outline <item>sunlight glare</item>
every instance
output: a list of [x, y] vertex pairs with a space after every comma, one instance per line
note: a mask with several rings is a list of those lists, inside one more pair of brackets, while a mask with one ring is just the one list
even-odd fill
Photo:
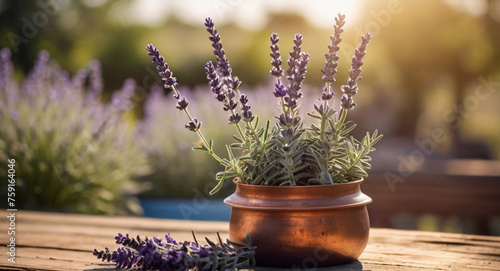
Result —
[[346, 26], [355, 22], [358, 11], [359, 1], [357, 0], [350, 1], [332, 0], [316, 0], [314, 1], [300, 1], [302, 5], [301, 9], [305, 10], [306, 13], [304, 14], [306, 18], [313, 26], [321, 28], [331, 28], [332, 24], [335, 22], [334, 19], [337, 15], [339, 13], [346, 15]]
[[148, 5], [146, 0], [135, 0], [131, 10], [135, 13], [136, 19], [139, 23], [150, 25], [158, 24], [162, 17], [171, 16], [175, 16], [180, 20], [186, 23], [197, 25], [207, 17], [211, 17], [219, 23], [227, 23], [234, 22], [240, 27], [249, 30], [258, 30], [265, 26], [268, 21], [268, 16], [274, 13], [281, 13], [290, 12], [302, 15], [312, 26], [322, 28], [331, 28], [338, 13], [346, 14], [347, 20], [347, 25], [355, 23], [358, 12], [360, 0], [353, 0], [349, 1], [339, 0], [316, 0], [312, 1], [294, 0], [276, 0], [272, 1], [260, 0], [249, 1], [237, 0], [211, 0], [213, 1], [200, 0], [166, 1], [164, 5]]

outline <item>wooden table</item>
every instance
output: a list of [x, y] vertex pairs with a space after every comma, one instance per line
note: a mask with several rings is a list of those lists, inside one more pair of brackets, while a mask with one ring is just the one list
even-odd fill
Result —
[[[198, 237], [207, 236], [214, 241], [216, 232], [220, 232], [223, 238], [228, 238], [228, 222], [211, 222], [168, 220], [134, 217], [115, 217], [21, 211], [16, 212], [15, 230], [16, 234], [15, 244], [16, 252], [15, 264], [8, 261], [7, 246], [8, 215], [4, 210], [0, 219], [0, 270], [113, 270], [113, 264], [100, 262], [91, 254], [94, 248], [102, 249], [107, 246], [111, 249], [116, 248], [114, 237], [118, 232], [151, 237], [170, 233], [177, 240], [192, 240], [190, 231], [194, 230]], [[500, 270], [500, 237], [411, 231], [372, 228], [368, 246], [357, 262], [341, 266], [315, 269], [323, 270]], [[255, 271], [278, 270], [287, 270], [256, 267]]]

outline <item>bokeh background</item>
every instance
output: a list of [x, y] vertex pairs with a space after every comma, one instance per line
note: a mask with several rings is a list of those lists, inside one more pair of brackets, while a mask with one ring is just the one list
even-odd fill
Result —
[[[349, 117], [358, 124], [354, 137], [378, 129], [385, 136], [374, 155], [373, 168], [363, 190], [375, 199], [370, 211], [373, 226], [500, 235], [500, 11], [500, 0], [426, 0], [284, 1], [200, 0], [178, 1], [126, 0], [122, 1], [84, 0], [5, 1], [0, 1], [0, 47], [9, 49], [14, 68], [10, 76], [20, 85], [3, 92], [1, 105], [0, 154], [2, 175], [8, 171], [7, 159], [16, 158], [19, 208], [53, 211], [121, 214], [142, 213], [142, 208], [158, 208], [146, 215], [163, 216], [162, 212], [180, 212], [181, 218], [189, 219], [207, 212], [215, 219], [226, 219], [217, 216], [219, 205], [210, 214], [208, 191], [215, 185], [213, 175], [222, 168], [204, 153], [192, 152], [190, 148], [198, 144], [195, 136], [183, 128], [185, 119], [175, 108], [175, 100], [154, 85], [161, 83], [145, 50], [146, 44], [153, 43], [165, 57], [178, 80], [181, 89], [190, 99], [195, 116], [201, 116], [206, 134], [214, 140], [218, 151], [224, 154], [224, 144], [231, 141], [234, 127], [223, 125], [227, 118], [221, 108], [216, 108], [204, 74], [204, 62], [215, 59], [203, 23], [206, 16], [214, 19], [233, 71], [243, 82], [241, 89], [251, 97], [256, 115], [273, 118], [277, 101], [272, 98], [273, 82], [270, 75], [269, 36], [273, 31], [280, 35], [280, 47], [284, 56], [291, 48], [294, 34], [300, 32], [304, 37], [303, 50], [311, 54], [301, 112], [308, 112], [321, 92], [321, 72], [335, 17], [339, 12], [348, 16], [341, 48], [336, 90], [347, 81], [350, 60], [362, 34], [371, 31], [373, 38], [368, 47], [359, 94], [354, 98], [358, 106]], [[55, 64], [39, 65], [59, 79], [37, 80], [36, 64], [43, 49]], [[125, 100], [131, 102], [120, 110], [112, 110], [126, 89], [126, 78], [134, 79], [136, 84]], [[61, 85], [62, 92], [78, 92], [77, 98], [53, 99], [49, 90]], [[104, 133], [95, 140], [96, 116], [100, 116]], [[231, 183], [215, 197], [225, 197], [235, 188]], [[89, 92], [99, 96], [96, 103], [88, 105]], [[86, 74], [78, 86], [58, 82], [74, 81]], [[174, 198], [185, 198], [187, 202], [156, 200]], [[60, 128], [82, 126], [78, 132]], [[13, 101], [11, 96], [18, 91], [20, 96]], [[33, 97], [28, 92], [43, 93]]]

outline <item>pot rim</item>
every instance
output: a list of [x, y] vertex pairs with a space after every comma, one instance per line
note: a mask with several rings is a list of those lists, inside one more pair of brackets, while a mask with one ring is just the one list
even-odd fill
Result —
[[[271, 186], [244, 184], [240, 183], [235, 180], [232, 181], [237, 185], [236, 192], [230, 196], [224, 199], [224, 203], [229, 206], [239, 208], [266, 211], [281, 211], [285, 210], [294, 211], [306, 211], [348, 208], [367, 205], [372, 202], [371, 198], [361, 192], [360, 185], [365, 179], [360, 179], [352, 182], [336, 184], [326, 185], [294, 186]], [[328, 187], [328, 191], [324, 192], [326, 187]]]
[[364, 178], [360, 178], [354, 181], [343, 183], [324, 184], [318, 185], [311, 185], [289, 186], [281, 186], [265, 185], [261, 185], [247, 184], [238, 182], [239, 177], [235, 177], [232, 181], [237, 185], [245, 187], [250, 187], [260, 189], [256, 187], [260, 187], [263, 189], [307, 189], [311, 188], [312, 189], [320, 187], [342, 186], [345, 185], [353, 185], [364, 182]]

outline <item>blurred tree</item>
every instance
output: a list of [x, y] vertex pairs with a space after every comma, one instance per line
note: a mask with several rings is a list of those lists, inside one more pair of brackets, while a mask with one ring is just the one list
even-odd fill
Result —
[[[482, 18], [462, 13], [441, 1], [405, 1], [401, 2], [400, 12], [396, 14], [388, 12], [388, 2], [373, 2], [365, 7], [362, 18], [357, 27], [364, 26], [365, 30], [376, 32], [373, 44], [377, 44], [375, 50], [381, 50], [385, 59], [380, 59], [377, 65], [391, 64], [395, 66], [392, 84], [387, 85], [396, 96], [400, 96], [401, 110], [397, 117], [395, 136], [412, 137], [417, 134], [418, 123], [426, 106], [425, 99], [436, 86], [438, 79], [447, 78], [452, 82], [451, 90], [453, 94], [452, 104], [457, 105], [452, 114], [446, 115], [442, 118], [446, 123], [454, 141], [460, 141], [461, 125], [463, 110], [459, 108], [464, 102], [471, 84], [482, 74], [487, 74], [491, 71], [494, 60], [493, 56], [498, 53], [492, 45], [489, 38], [494, 36], [497, 40], [498, 26], [484, 27]], [[382, 68], [379, 72], [386, 74]]]
[[[32, 65], [38, 51], [43, 50], [49, 51], [61, 66], [73, 74], [92, 59], [100, 59], [109, 92], [121, 87], [124, 78], [132, 77], [140, 82], [141, 77], [144, 76], [144, 70], [138, 68], [144, 65], [146, 57], [139, 53], [137, 41], [145, 31], [145, 27], [137, 25], [121, 25], [108, 16], [112, 1], [104, 2], [102, 6], [96, 7], [90, 7], [79, 1], [33, 1], [22, 0], [18, 1], [2, 1], [0, 5], [0, 36], [1, 34], [0, 47], [10, 48], [13, 53], [13, 62], [22, 69], [24, 75]], [[143, 74], [137, 73], [138, 69]]]

